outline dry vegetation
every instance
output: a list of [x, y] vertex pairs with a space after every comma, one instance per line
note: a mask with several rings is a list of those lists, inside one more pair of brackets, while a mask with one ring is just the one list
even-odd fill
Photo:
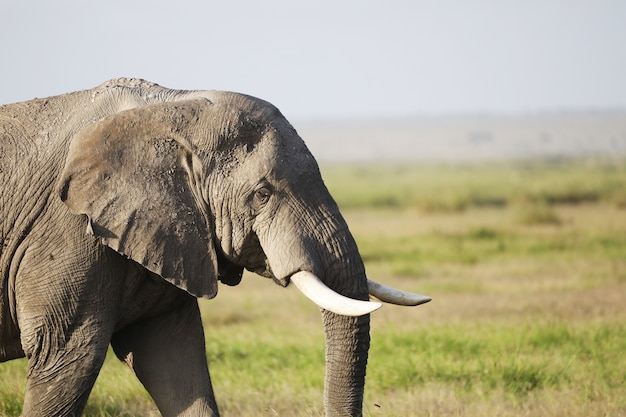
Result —
[[[372, 340], [364, 412], [370, 416], [626, 416], [626, 302], [626, 165], [621, 161], [586, 160], [489, 165], [398, 167], [328, 167], [323, 170], [332, 193], [336, 196], [356, 237], [370, 275], [387, 284], [433, 296], [433, 302], [417, 308], [386, 306], [372, 315]], [[318, 310], [292, 288], [281, 289], [269, 281], [249, 274], [238, 288], [221, 287], [217, 299], [201, 303], [206, 329], [207, 353], [221, 410], [224, 416], [322, 416], [323, 367], [323, 336]], [[90, 399], [87, 416], [155, 415], [154, 407], [137, 381], [112, 356], [107, 361]], [[23, 360], [0, 364], [0, 415], [19, 415], [26, 367]]]

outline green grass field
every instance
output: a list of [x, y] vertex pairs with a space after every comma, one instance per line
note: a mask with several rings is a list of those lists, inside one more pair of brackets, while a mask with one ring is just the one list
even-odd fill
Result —
[[[466, 165], [388, 166], [327, 166], [322, 169], [328, 186], [340, 205], [360, 246], [370, 276], [386, 284], [432, 296], [433, 302], [413, 309], [386, 305], [372, 315], [372, 343], [368, 371], [364, 411], [367, 416], [626, 416], [626, 161], [587, 159]], [[201, 303], [206, 330], [207, 352], [218, 402], [224, 416], [321, 416], [325, 346], [318, 309], [294, 289], [283, 289], [262, 278], [247, 274], [239, 288], [221, 287], [217, 299]], [[86, 416], [157, 416], [153, 404], [130, 372], [110, 355], [91, 395]], [[20, 413], [26, 369], [24, 360], [0, 364], [0, 415], [16, 416]]]

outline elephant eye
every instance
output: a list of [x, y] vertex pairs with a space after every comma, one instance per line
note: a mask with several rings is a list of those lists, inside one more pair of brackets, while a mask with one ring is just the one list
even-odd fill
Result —
[[270, 188], [264, 186], [256, 190], [254, 195], [255, 205], [258, 208], [266, 204], [271, 196], [271, 192]]

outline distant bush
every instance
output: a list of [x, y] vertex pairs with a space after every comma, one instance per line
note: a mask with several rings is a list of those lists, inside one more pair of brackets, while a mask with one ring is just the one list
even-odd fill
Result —
[[550, 205], [543, 203], [532, 203], [530, 204], [525, 204], [519, 207], [517, 217], [520, 222], [525, 225], [561, 225], [561, 220], [555, 210]]
[[427, 213], [456, 213], [475, 208], [501, 209], [530, 202], [539, 206], [523, 209], [533, 211], [529, 217], [547, 215], [542, 222], [554, 223], [556, 219], [550, 215], [545, 206], [590, 204], [603, 203], [626, 207], [626, 167], [623, 161], [589, 159], [547, 160], [448, 165], [440, 164], [391, 165], [323, 167], [324, 178], [331, 192], [342, 209], [370, 208], [379, 209], [414, 209]]

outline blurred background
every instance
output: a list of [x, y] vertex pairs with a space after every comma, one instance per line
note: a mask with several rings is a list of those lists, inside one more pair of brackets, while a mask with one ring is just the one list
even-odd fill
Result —
[[[274, 103], [292, 123], [321, 163], [323, 176], [347, 219], [371, 276], [389, 285], [433, 296], [433, 302], [415, 309], [386, 306], [372, 315], [372, 339], [364, 411], [367, 416], [451, 415], [554, 416], [626, 415], [626, 302], [626, 2], [615, 0], [496, 1], [488, 0], [286, 1], [113, 0], [90, 2], [76, 0], [36, 1], [5, 0], [0, 3], [0, 105], [90, 88], [114, 77], [138, 77], [175, 89], [225, 89], [250, 94]], [[217, 299], [200, 303], [206, 325], [207, 350], [218, 400], [225, 416], [322, 416], [323, 336], [316, 308], [291, 290], [248, 275], [237, 288], [221, 288]], [[87, 416], [155, 415], [154, 407], [139, 384], [112, 358], [105, 365], [86, 412]], [[0, 364], [0, 415], [20, 415], [26, 362]]]
[[0, 104], [4, 104], [89, 88], [115, 77], [139, 77], [176, 89], [222, 89], [246, 93], [271, 101], [292, 121], [320, 161], [421, 160], [443, 160], [590, 153], [625, 152], [624, 113], [626, 106], [626, 4], [618, 0], [557, 0], [549, 2], [480, 0], [475, 2], [407, 0], [373, 1], [257, 1], [239, 0], [224, 2], [185, 0], [175, 2], [146, 0], [83, 2], [78, 0], [4, 2], [0, 6]]
[[[145, 0], [84, 2], [77, 0], [31, 1], [5, 1], [0, 4], [0, 75], [0, 103], [4, 104], [89, 88], [115, 77], [138, 77], [177, 89], [227, 89], [261, 97], [277, 105], [293, 124], [324, 120], [412, 119], [417, 116], [435, 118], [435, 126], [439, 116], [535, 115], [542, 113], [619, 111], [626, 108], [626, 24], [626, 4], [618, 0], [557, 0], [549, 2], [480, 0], [476, 2], [407, 0], [373, 1], [257, 1], [239, 0], [224, 2], [185, 0], [175, 2]], [[477, 129], [471, 138], [474, 142], [489, 139]]]

